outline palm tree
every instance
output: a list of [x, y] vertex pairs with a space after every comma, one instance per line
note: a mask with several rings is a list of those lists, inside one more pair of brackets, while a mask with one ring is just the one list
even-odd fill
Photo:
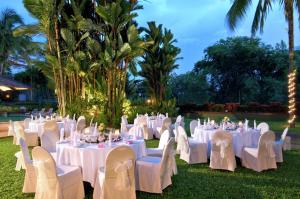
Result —
[[177, 42], [174, 38], [174, 36], [171, 31], [167, 29], [163, 29], [161, 24], [156, 26], [155, 22], [148, 22], [148, 28], [142, 28], [140, 29], [146, 33], [144, 37], [146, 42], [153, 42], [146, 49], [145, 54], [142, 56], [143, 60], [139, 62], [141, 69], [139, 73], [146, 81], [149, 89], [149, 93], [154, 103], [157, 104], [165, 100], [165, 89], [170, 73], [179, 66], [175, 63], [179, 58], [177, 57], [181, 50], [173, 44]]
[[15, 36], [14, 33], [23, 23], [22, 19], [14, 10], [10, 9], [6, 9], [1, 12], [0, 17], [0, 75], [3, 75], [6, 71], [11, 65], [20, 66], [26, 66], [24, 58], [28, 54], [27, 50], [31, 47], [31, 38], [26, 36]]
[[[288, 24], [288, 29], [289, 51], [289, 64], [288, 87], [288, 96], [289, 100], [288, 104], [289, 108], [289, 118], [288, 122], [291, 127], [295, 127], [296, 119], [295, 113], [296, 111], [296, 78], [296, 72], [297, 70], [295, 65], [294, 44], [294, 5], [300, 15], [300, 1], [296, 0], [259, 0], [256, 9], [252, 25], [251, 31], [253, 36], [256, 34], [257, 30], [263, 31], [265, 21], [267, 17], [268, 12], [272, 9], [272, 5], [276, 2], [283, 6], [284, 10], [285, 18]], [[234, 0], [231, 7], [227, 14], [227, 19], [230, 29], [234, 30], [236, 28], [238, 21], [244, 17], [248, 9], [252, 5], [252, 0]]]

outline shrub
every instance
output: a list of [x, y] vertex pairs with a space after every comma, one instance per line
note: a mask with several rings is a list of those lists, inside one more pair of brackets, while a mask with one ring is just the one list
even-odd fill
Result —
[[224, 106], [225, 108], [224, 104], [214, 104], [211, 108], [210, 106], [210, 111], [217, 112], [224, 112], [225, 111]]
[[228, 111], [229, 112], [236, 112], [238, 109], [240, 105], [239, 103], [226, 103], [224, 109]]

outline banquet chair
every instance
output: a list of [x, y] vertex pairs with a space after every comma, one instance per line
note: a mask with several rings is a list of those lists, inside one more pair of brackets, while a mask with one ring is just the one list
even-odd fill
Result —
[[[181, 159], [187, 162], [188, 164], [205, 163], [207, 162], [207, 145], [206, 143], [202, 143], [192, 139], [188, 138], [186, 133], [183, 127], [179, 126], [178, 127], [178, 137], [177, 152], [180, 152], [180, 159]], [[179, 148], [178, 146], [179, 144]]]
[[86, 121], [84, 116], [80, 116], [77, 121], [76, 127], [76, 131], [79, 133], [83, 133], [82, 132], [86, 126]]
[[139, 125], [143, 130], [143, 137], [146, 141], [147, 140], [153, 139], [153, 132], [148, 128], [147, 121], [147, 117], [145, 116], [139, 116], [135, 125]]
[[76, 121], [68, 118], [68, 116], [64, 121], [64, 130], [65, 138], [70, 137], [72, 129], [74, 132], [76, 125]]
[[184, 127], [184, 123], [185, 125], [184, 121], [184, 117], [180, 115], [176, 118], [176, 123], [180, 126]]
[[194, 137], [194, 133], [196, 126], [197, 128], [198, 122], [197, 120], [196, 120], [192, 120], [190, 123], [190, 131], [191, 137]]
[[124, 114], [121, 118], [121, 132], [123, 133], [124, 132], [125, 133], [129, 131], [129, 129], [133, 127], [133, 124], [128, 124], [128, 121], [126, 116]]
[[8, 132], [8, 136], [13, 136], [13, 144], [16, 144], [16, 135], [14, 126], [14, 122], [11, 120], [9, 120]]
[[283, 162], [283, 156], [282, 152], [283, 150], [283, 146], [285, 142], [286, 136], [288, 132], [288, 128], [286, 128], [283, 132], [281, 136], [281, 139], [275, 142], [274, 145], [274, 150], [276, 157], [276, 162]]
[[84, 198], [84, 190], [83, 186], [81, 170], [79, 167], [59, 165], [60, 166], [56, 166], [55, 162], [50, 154], [45, 150], [41, 147], [38, 146], [32, 149], [33, 163], [37, 176], [35, 199], [80, 199]]
[[167, 144], [170, 137], [170, 135], [169, 130], [165, 130], [162, 134], [160, 138], [158, 147], [156, 148], [147, 148], [146, 150], [146, 154], [149, 156], [156, 156], [161, 157], [163, 153], [164, 148]]
[[41, 143], [41, 147], [42, 147], [47, 151], [50, 153], [52, 153], [56, 152], [56, 142], [58, 142], [60, 138], [60, 135], [58, 125], [55, 120], [51, 121], [47, 121], [44, 126], [44, 133], [43, 131], [40, 137]]
[[19, 138], [19, 140], [21, 151], [17, 152], [17, 158], [18, 156], [16, 170], [20, 170], [21, 167], [26, 170], [25, 175], [22, 192], [25, 193], [34, 193], [36, 188], [36, 178], [35, 171], [32, 160], [31, 160], [27, 144], [23, 138]]
[[135, 125], [129, 130], [128, 135], [129, 135], [135, 138], [144, 138], [144, 130], [143, 126], [138, 125]]
[[16, 135], [16, 144], [19, 145], [19, 138], [23, 138], [28, 146], [37, 146], [38, 144], [38, 134], [36, 133], [27, 133], [25, 132], [23, 127], [21, 123], [18, 121], [16, 122], [14, 122], [14, 128]]
[[175, 143], [174, 138], [171, 138], [164, 149], [162, 157], [146, 156], [141, 158], [136, 161], [136, 189], [140, 191], [152, 193], [162, 193], [163, 189], [172, 184], [171, 178], [174, 172], [173, 168], [175, 159], [174, 154], [173, 148]]
[[266, 132], [269, 131], [269, 125], [267, 123], [263, 122], [261, 122], [257, 127], [257, 129], [261, 131], [261, 135], [262, 134]]
[[49, 108], [47, 112], [46, 111], [45, 116], [49, 116], [50, 117], [53, 113], [53, 108]]
[[25, 118], [24, 121], [24, 129], [29, 129], [29, 124], [31, 121], [31, 119], [29, 118]]
[[38, 115], [45, 116], [45, 112], [46, 108], [42, 108], [39, 112]]
[[276, 169], [277, 167], [276, 162], [276, 158], [273, 147], [275, 139], [275, 134], [271, 131], [267, 131], [260, 136], [258, 146], [259, 147], [255, 148], [245, 147], [242, 152], [242, 158], [241, 156], [242, 164], [243, 166], [250, 169], [260, 172], [264, 170], [272, 169]]
[[135, 153], [130, 147], [126, 146], [119, 146], [112, 149], [108, 154], [105, 163], [105, 167], [99, 169], [96, 179], [93, 196], [94, 199], [124, 199], [122, 198], [131, 199], [136, 199], [135, 178], [134, 174], [135, 170]]
[[163, 120], [162, 127], [157, 127], [157, 131], [156, 131], [157, 133], [155, 135], [156, 138], [160, 139], [160, 138], [162, 134], [165, 130], [169, 130], [172, 123], [171, 118], [164, 118]]
[[290, 136], [286, 136], [285, 139], [283, 146], [283, 150], [286, 151], [287, 150], [291, 150], [291, 137]]
[[211, 142], [211, 147], [210, 164], [210, 168], [215, 169], [225, 170], [234, 171], [236, 167], [236, 163], [235, 156], [233, 148], [233, 139], [232, 134], [225, 131], [218, 131], [213, 134]]

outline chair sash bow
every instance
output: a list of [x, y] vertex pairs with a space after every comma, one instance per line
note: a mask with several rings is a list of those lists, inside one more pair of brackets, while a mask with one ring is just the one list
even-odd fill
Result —
[[222, 159], [224, 159], [226, 155], [226, 149], [229, 145], [230, 143], [226, 140], [219, 140], [215, 143], [217, 144], [215, 145], [220, 147], [220, 155]]
[[115, 186], [116, 189], [121, 190], [125, 189], [129, 189], [131, 185], [129, 173], [130, 168], [133, 166], [132, 160], [129, 160], [118, 163], [115, 167], [114, 170], [117, 174]]

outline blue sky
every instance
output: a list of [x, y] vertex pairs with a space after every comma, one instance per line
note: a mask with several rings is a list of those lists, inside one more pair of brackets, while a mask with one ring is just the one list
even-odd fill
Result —
[[[178, 61], [179, 67], [176, 71], [176, 73], [183, 73], [193, 69], [195, 63], [199, 60], [203, 58], [203, 50], [208, 46], [213, 44], [220, 39], [232, 36], [250, 36], [251, 21], [254, 14], [254, 10], [257, 0], [253, 0], [253, 6], [244, 20], [240, 22], [239, 26], [235, 32], [230, 31], [227, 26], [225, 19], [226, 14], [230, 7], [231, 0], [150, 0], [142, 1], [145, 10], [140, 11], [137, 20], [140, 26], [146, 26], [146, 21], [156, 21], [157, 24], [163, 24], [166, 28], [171, 29], [178, 41], [177, 45], [181, 48], [181, 52], [180, 56], [184, 58]], [[269, 14], [265, 24], [264, 33], [259, 35], [265, 43], [274, 45], [282, 40], [287, 41], [287, 25], [284, 18], [282, 8], [275, 6]], [[26, 23], [32, 23], [35, 21], [26, 10], [23, 5], [22, 0], [0, 0], [0, 10], [8, 7], [16, 10], [23, 18]], [[297, 16], [295, 16], [295, 44], [297, 47], [300, 43], [299, 32], [299, 27], [297, 23]]]

